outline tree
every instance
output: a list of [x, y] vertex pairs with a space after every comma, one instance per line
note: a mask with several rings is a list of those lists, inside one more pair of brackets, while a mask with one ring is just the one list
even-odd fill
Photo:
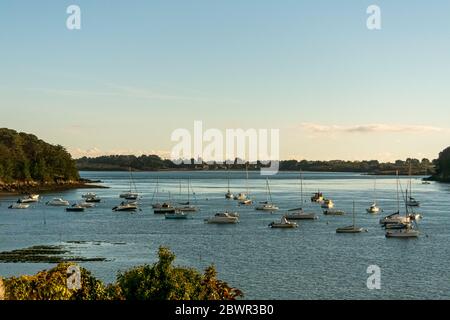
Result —
[[79, 175], [74, 161], [64, 147], [51, 145], [30, 134], [20, 133], [10, 129], [0, 128], [0, 180], [4, 182], [25, 181], [52, 182], [56, 180], [79, 180]]
[[159, 261], [152, 265], [147, 265], [134, 268], [118, 275], [118, 283], [122, 291], [125, 298], [131, 300], [204, 300], [208, 299], [219, 300], [232, 300], [243, 296], [241, 291], [231, 287], [226, 283], [216, 279], [216, 272], [213, 266], [208, 267], [204, 275], [193, 269], [187, 268], [174, 267], [173, 263], [175, 256], [170, 250], [164, 247], [160, 247], [158, 253]]
[[438, 180], [446, 182], [450, 182], [450, 147], [448, 147], [440, 153], [438, 158], [437, 161], [437, 171], [436, 176]]

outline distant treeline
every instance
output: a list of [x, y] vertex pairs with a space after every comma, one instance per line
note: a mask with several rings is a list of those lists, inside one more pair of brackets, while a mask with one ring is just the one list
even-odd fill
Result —
[[74, 181], [79, 181], [79, 175], [74, 161], [69, 153], [61, 146], [57, 146], [51, 145], [39, 139], [34, 135], [18, 132], [4, 128], [0, 128], [0, 183], [9, 183], [17, 181], [51, 182]]
[[[233, 164], [215, 163], [195, 163], [193, 158], [190, 163], [178, 165], [167, 159], [163, 159], [156, 155], [144, 155], [140, 156], [128, 155], [114, 155], [92, 158], [83, 157], [77, 160], [77, 168], [80, 170], [90, 171], [99, 170], [114, 170], [119, 171], [132, 169], [138, 171], [180, 170], [244, 170], [246, 166], [251, 170], [255, 170], [265, 166], [258, 162], [257, 164], [246, 164], [241, 162], [236, 159]], [[381, 163], [377, 160], [363, 161], [348, 161], [336, 160], [330, 161], [286, 160], [280, 161], [280, 170], [285, 171], [296, 171], [300, 170], [307, 171], [336, 172], [355, 172], [379, 174], [394, 174], [398, 170], [400, 174], [408, 174], [411, 163], [412, 174], [419, 175], [430, 175], [435, 173], [435, 161], [431, 161], [427, 159], [407, 159], [405, 160], [398, 160], [393, 163]]]

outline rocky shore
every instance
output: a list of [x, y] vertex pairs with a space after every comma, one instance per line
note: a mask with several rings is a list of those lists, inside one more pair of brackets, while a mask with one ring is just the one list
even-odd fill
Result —
[[56, 191], [61, 191], [73, 189], [81, 189], [104, 188], [109, 188], [104, 186], [96, 184], [100, 181], [95, 182], [85, 179], [82, 179], [74, 181], [71, 180], [67, 181], [46, 182], [28, 181], [17, 181], [9, 183], [5, 183], [0, 180], [0, 195], [28, 194], [33, 193], [38, 193]]

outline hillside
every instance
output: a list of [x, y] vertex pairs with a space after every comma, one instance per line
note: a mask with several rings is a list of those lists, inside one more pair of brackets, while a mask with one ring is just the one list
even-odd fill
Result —
[[49, 144], [39, 139], [34, 135], [15, 131], [10, 129], [0, 128], [0, 191], [14, 191], [14, 189], [22, 189], [29, 186], [60, 184], [69, 184], [80, 183], [80, 178], [74, 161], [69, 153], [62, 146]]
[[429, 180], [431, 180], [450, 183], [450, 147], [448, 147], [439, 154], [439, 157], [436, 162], [436, 174], [432, 176]]

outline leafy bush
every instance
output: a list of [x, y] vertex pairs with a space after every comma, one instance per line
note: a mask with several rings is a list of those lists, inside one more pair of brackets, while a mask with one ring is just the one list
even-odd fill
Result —
[[67, 270], [73, 263], [62, 263], [51, 269], [42, 271], [32, 276], [26, 275], [4, 279], [5, 299], [12, 300], [137, 300], [232, 300], [244, 296], [240, 290], [230, 287], [227, 283], [216, 278], [217, 274], [214, 267], [208, 267], [203, 274], [191, 268], [173, 267], [175, 256], [169, 249], [163, 247], [159, 248], [159, 261], [152, 265], [140, 266], [119, 274], [116, 283], [108, 285], [97, 279], [87, 269], [81, 268], [81, 288], [72, 290], [67, 288]]

